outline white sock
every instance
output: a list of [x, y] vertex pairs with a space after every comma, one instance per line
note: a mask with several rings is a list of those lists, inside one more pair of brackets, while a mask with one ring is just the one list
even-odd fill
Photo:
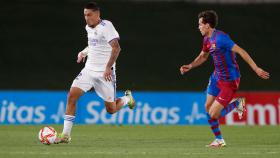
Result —
[[129, 101], [130, 99], [128, 96], [124, 96], [120, 98], [123, 102], [125, 106]]
[[66, 135], [70, 136], [73, 124], [73, 123], [75, 120], [75, 116], [67, 115], [65, 115], [64, 121], [64, 125], [63, 132], [62, 133]]

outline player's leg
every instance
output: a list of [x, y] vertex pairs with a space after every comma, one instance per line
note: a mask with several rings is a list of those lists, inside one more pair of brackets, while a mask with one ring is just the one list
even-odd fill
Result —
[[128, 91], [125, 91], [125, 95], [123, 97], [117, 98], [115, 102], [112, 102], [104, 101], [107, 112], [111, 114], [115, 113], [121, 109], [122, 109], [123, 106], [128, 105], [130, 109], [133, 109], [135, 107], [135, 103], [134, 99], [130, 90], [126, 90]]
[[[215, 137], [215, 141], [214, 142], [217, 140], [219, 140], [224, 141], [222, 135], [219, 125], [219, 121], [218, 119], [211, 116], [212, 112], [213, 108], [214, 110], [213, 106], [216, 106], [215, 101], [215, 99], [216, 97], [210, 95], [209, 94], [207, 98], [211, 98], [210, 99], [208, 99], [212, 101], [212, 105], [211, 105], [207, 114], [207, 116], [208, 122], [211, 128], [212, 132], [213, 133]], [[213, 145], [213, 142], [209, 144], [210, 146]]]
[[212, 118], [210, 115], [210, 110], [214, 102], [216, 97], [209, 94], [207, 96], [206, 104], [207, 116], [208, 122], [211, 128], [212, 132], [214, 135], [216, 139], [223, 139], [219, 126], [219, 120], [215, 118]]
[[205, 105], [207, 113], [206, 115], [207, 115], [208, 122], [211, 128], [212, 132], [214, 135], [216, 139], [223, 139], [219, 126], [219, 120], [217, 119], [211, 118], [210, 114], [209, 113], [210, 109], [214, 102], [216, 97], [209, 94], [207, 94], [206, 104]]
[[113, 81], [106, 81], [103, 76], [103, 73], [95, 73], [96, 78], [93, 86], [98, 96], [100, 96], [104, 101], [105, 106], [108, 113], [113, 114], [120, 110], [123, 106], [128, 105], [131, 109], [134, 108], [135, 104], [131, 91], [127, 90], [125, 93], [125, 95], [119, 98], [116, 98], [116, 79], [115, 75], [112, 75]]
[[127, 104], [128, 100], [127, 102], [125, 97], [125, 99], [117, 98], [115, 102], [110, 102], [104, 101], [105, 106], [108, 113], [113, 114], [120, 110], [120, 108], [121, 110], [123, 106]]
[[210, 124], [212, 131], [215, 137], [215, 140], [208, 145], [205, 146], [207, 147], [222, 147], [226, 146], [226, 144], [222, 136], [222, 134], [219, 125], [219, 119], [220, 111], [225, 107], [215, 100], [211, 106], [207, 115], [209, 124]]
[[207, 89], [207, 96], [205, 106], [207, 112], [206, 116], [207, 115], [208, 122], [211, 128], [212, 132], [215, 137], [215, 140], [206, 147], [214, 147], [219, 146], [219, 143], [216, 142], [220, 142], [220, 140], [224, 142], [219, 126], [219, 120], [215, 118], [212, 118], [210, 114], [211, 109], [214, 104], [216, 97], [220, 93], [220, 89], [217, 86], [217, 78], [213, 75], [211, 75]]
[[[218, 95], [212, 105], [209, 110], [209, 115], [212, 120], [217, 120], [230, 112], [235, 108], [237, 107], [239, 99], [235, 101], [230, 104], [229, 103], [232, 99], [238, 87], [239, 81], [237, 82], [218, 82], [217, 84], [220, 89], [220, 91]], [[212, 126], [212, 130], [215, 129], [215, 133], [214, 133], [216, 138], [213, 142], [208, 145], [210, 147], [222, 147], [226, 145], [224, 140], [219, 129], [219, 124]]]
[[71, 137], [70, 137], [72, 129], [73, 124], [75, 120], [76, 104], [79, 98], [83, 95], [84, 91], [77, 87], [71, 87], [71, 88], [68, 94], [67, 100], [66, 113], [65, 111], [64, 121], [63, 132], [57, 136], [56, 140], [55, 141], [56, 144], [61, 143], [68, 143], [71, 141]]
[[222, 109], [220, 116], [220, 117], [224, 117], [225, 116], [233, 110], [236, 109], [236, 112], [238, 112], [239, 119], [242, 119], [245, 111], [246, 111], [245, 104], [245, 99], [241, 97], [237, 99], [230, 103]]
[[219, 119], [221, 115], [221, 111], [224, 109], [224, 105], [223, 105], [217, 101], [217, 97], [216, 99], [213, 103], [209, 110], [209, 115], [211, 119]]
[[212, 94], [207, 94], [206, 98], [205, 107], [206, 112], [209, 113], [210, 108], [215, 100], [216, 96], [210, 95]]
[[225, 106], [224, 107], [223, 109], [222, 109], [219, 117], [223, 117], [227, 115], [229, 113], [234, 109], [236, 109], [238, 113], [240, 120], [243, 116], [243, 112], [244, 113], [246, 109], [245, 108], [245, 99], [241, 97], [230, 103], [229, 103], [232, 99], [234, 95], [238, 88], [239, 84], [239, 79], [236, 80], [231, 82], [228, 82], [220, 84], [223, 87], [218, 97], [216, 98], [218, 102]]
[[73, 123], [75, 120], [76, 104], [78, 100], [84, 93], [85, 92], [81, 89], [77, 87], [71, 87], [71, 88], [68, 94], [66, 110], [65, 115], [64, 122], [64, 126], [62, 134], [69, 136], [70, 136], [73, 124]]
[[68, 94], [67, 100], [66, 113], [65, 111], [64, 124], [63, 131], [62, 133], [58, 135], [57, 140], [56, 138], [55, 143], [69, 143], [71, 139], [70, 134], [71, 136], [72, 127], [75, 120], [76, 104], [78, 100], [84, 93], [85, 92], [91, 89], [92, 85], [93, 85], [92, 80], [90, 76], [88, 71], [85, 69], [83, 69], [80, 74], [76, 77], [72, 84], [72, 85]]

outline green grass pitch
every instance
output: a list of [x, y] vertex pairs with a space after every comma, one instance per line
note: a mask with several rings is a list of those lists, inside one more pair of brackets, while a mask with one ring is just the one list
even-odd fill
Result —
[[[208, 126], [138, 126], [98, 125], [74, 125], [72, 135], [72, 142], [69, 144], [60, 144], [44, 145], [39, 142], [38, 137], [39, 129], [44, 125], [0, 125], [0, 158], [20, 157], [33, 158], [43, 157], [50, 158], [85, 158], [89, 157], [96, 158], [100, 157], [123, 158], [161, 158], [165, 157], [176, 158], [186, 157], [209, 158], [261, 158], [280, 158], [280, 126], [222, 126], [221, 129], [224, 137], [227, 143], [227, 147], [218, 149], [209, 149], [204, 146], [214, 139]], [[53, 125], [54, 128], [60, 132], [63, 126]]]

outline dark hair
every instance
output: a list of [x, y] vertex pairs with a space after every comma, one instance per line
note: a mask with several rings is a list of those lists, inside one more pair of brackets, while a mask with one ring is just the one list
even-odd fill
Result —
[[202, 22], [205, 24], [207, 23], [213, 28], [215, 28], [217, 26], [218, 22], [218, 17], [217, 13], [213, 10], [205, 10], [207, 11], [203, 11], [198, 14], [198, 17], [199, 19], [202, 18]]
[[87, 3], [84, 7], [84, 9], [92, 9], [90, 10], [95, 11], [100, 10], [100, 9], [96, 2], [91, 2]]

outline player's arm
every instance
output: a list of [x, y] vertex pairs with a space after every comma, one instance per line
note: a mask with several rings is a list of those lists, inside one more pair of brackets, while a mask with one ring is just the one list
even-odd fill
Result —
[[183, 65], [180, 67], [180, 71], [182, 75], [187, 72], [191, 70], [191, 69], [196, 67], [200, 65], [205, 62], [208, 58], [209, 54], [208, 52], [201, 51], [201, 53], [196, 57], [194, 61], [189, 64], [185, 65]]
[[243, 59], [243, 60], [247, 62], [251, 68], [255, 71], [257, 75], [263, 79], [269, 79], [270, 76], [268, 72], [265, 71], [259, 67], [258, 67], [254, 61], [247, 52], [236, 44], [235, 43], [232, 49], [232, 51], [238, 53]]
[[77, 63], [78, 63], [82, 62], [80, 61], [85, 62], [85, 59], [88, 53], [88, 47], [85, 48], [85, 49], [78, 53], [77, 59]]
[[109, 60], [106, 66], [105, 72], [104, 73], [104, 77], [106, 81], [112, 81], [112, 69], [111, 69], [113, 65], [117, 59], [121, 50], [119, 43], [117, 38], [112, 40], [108, 43], [110, 44], [112, 48], [112, 52]]

